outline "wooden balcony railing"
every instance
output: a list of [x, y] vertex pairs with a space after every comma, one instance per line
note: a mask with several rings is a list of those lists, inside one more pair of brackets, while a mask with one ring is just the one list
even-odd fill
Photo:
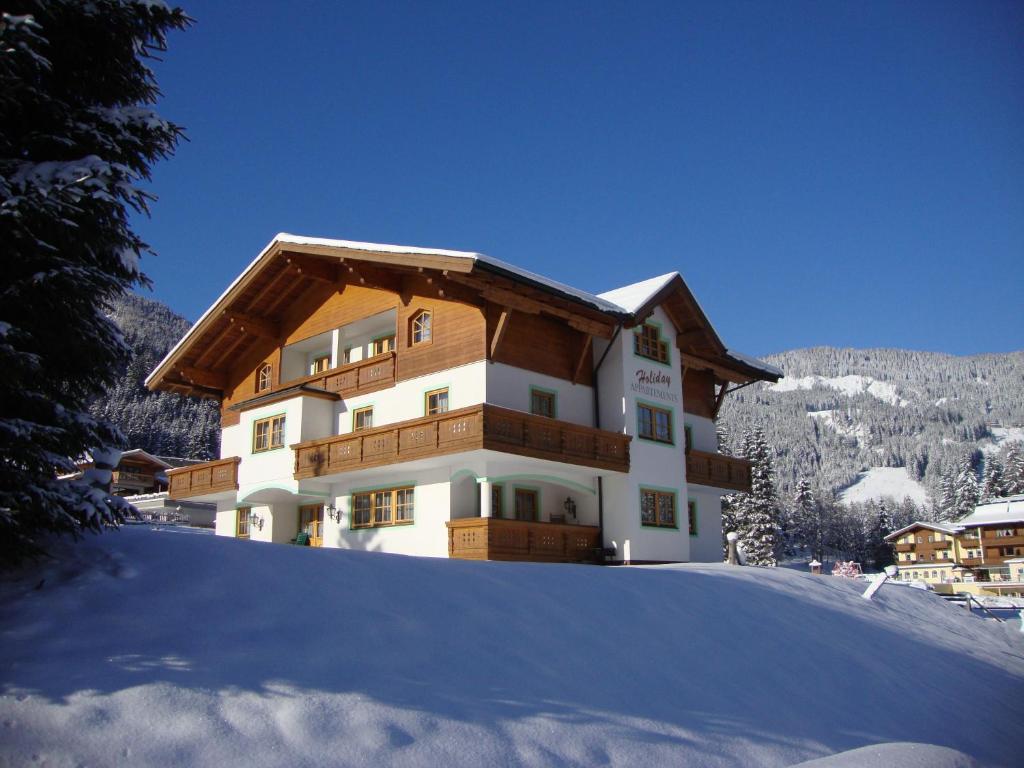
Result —
[[486, 404], [481, 404], [450, 412], [292, 445], [295, 452], [295, 479], [303, 479], [413, 460], [417, 458], [481, 449], [486, 449], [623, 472], [629, 469], [629, 436], [545, 418]]
[[751, 489], [751, 462], [740, 458], [695, 450], [690, 450], [686, 455], [686, 467], [687, 483], [708, 486], [749, 493]]
[[550, 562], [594, 562], [599, 544], [599, 528], [591, 526], [522, 521], [509, 519], [476, 517], [447, 521], [449, 541], [449, 557], [462, 559]]
[[229, 458], [192, 465], [167, 471], [169, 483], [169, 499], [180, 499], [234, 490], [238, 490], [238, 468], [240, 457]]
[[895, 551], [900, 552], [909, 552], [914, 550], [914, 544], [900, 543], [894, 544]]
[[153, 474], [123, 470], [114, 470], [112, 480], [113, 484], [126, 484], [142, 486], [149, 486], [155, 484], [155, 480]]

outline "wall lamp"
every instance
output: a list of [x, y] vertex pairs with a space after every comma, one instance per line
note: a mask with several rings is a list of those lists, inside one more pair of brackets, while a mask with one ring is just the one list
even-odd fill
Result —
[[341, 523], [342, 512], [336, 507], [334, 503], [329, 503], [325, 506], [325, 510], [329, 518], [336, 523]]
[[567, 497], [563, 504], [564, 509], [567, 517], [576, 518], [576, 503], [571, 497]]
[[264, 519], [255, 512], [250, 512], [249, 519], [250, 528], [251, 527], [261, 531], [264, 525]]

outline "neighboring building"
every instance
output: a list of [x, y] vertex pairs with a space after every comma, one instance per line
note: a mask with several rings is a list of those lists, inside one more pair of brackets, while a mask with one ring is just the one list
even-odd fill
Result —
[[[120, 496], [157, 493], [166, 491], [168, 487], [167, 471], [176, 465], [165, 459], [152, 455], [140, 448], [122, 452], [118, 465], [112, 474], [111, 493]], [[91, 457], [77, 463], [78, 472], [67, 476], [67, 478], [79, 477], [86, 470], [94, 466]]]
[[997, 582], [1010, 580], [1020, 575], [1012, 573], [1011, 562], [1024, 555], [1024, 494], [1008, 498], [990, 500], [976, 507], [973, 513], [954, 523], [943, 524], [916, 522], [887, 536], [886, 540], [893, 544], [901, 580], [919, 580], [931, 583], [949, 583], [973, 581]]
[[727, 349], [677, 272], [596, 296], [478, 254], [280, 235], [274, 238], [147, 378], [148, 388], [216, 398], [222, 403], [221, 460], [170, 471], [170, 496], [217, 503], [217, 534], [286, 543], [305, 531], [311, 544], [407, 554], [481, 559], [584, 560], [604, 555], [616, 562], [720, 561], [722, 493], [750, 489], [749, 462], [718, 454], [714, 420], [729, 388], [782, 377], [780, 370]]
[[172, 523], [193, 527], [214, 528], [216, 516], [216, 505], [212, 503], [180, 499], [170, 499], [167, 491], [157, 493], [143, 494], [125, 497], [138, 511], [140, 520], [151, 522]]

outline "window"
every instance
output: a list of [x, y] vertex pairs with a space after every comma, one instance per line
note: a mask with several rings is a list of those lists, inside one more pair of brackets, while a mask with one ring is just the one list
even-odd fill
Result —
[[648, 527], [663, 527], [676, 528], [675, 507], [675, 493], [648, 489], [641, 489], [641, 525]]
[[671, 421], [671, 411], [661, 409], [650, 405], [639, 403], [637, 407], [638, 427], [638, 434], [640, 438], [671, 444], [673, 441]]
[[432, 313], [428, 310], [422, 310], [414, 315], [411, 321], [411, 329], [410, 338], [413, 345], [424, 343], [431, 341], [432, 335]]
[[318, 374], [327, 371], [330, 367], [330, 355], [322, 355], [314, 358], [311, 367], [311, 374]]
[[689, 426], [684, 426], [684, 432], [685, 450], [688, 454], [693, 448], [693, 441], [692, 428]]
[[492, 484], [491, 489], [491, 516], [499, 518], [503, 517], [503, 485], [499, 484]]
[[998, 529], [995, 534], [997, 538], [1010, 537], [1014, 537], [1015, 533], [1013, 529]]
[[660, 338], [660, 330], [656, 325], [643, 324], [634, 335], [634, 350], [637, 355], [663, 363], [669, 363], [668, 344]]
[[538, 491], [530, 489], [515, 488], [515, 519], [520, 520], [534, 521], [538, 520], [539, 499]]
[[272, 385], [273, 368], [271, 364], [265, 363], [259, 368], [257, 373], [255, 391], [260, 392], [270, 389]]
[[916, 543], [920, 544], [923, 543], [923, 539], [921, 535], [919, 535], [915, 538], [917, 539]]
[[447, 388], [430, 391], [425, 394], [425, 409], [426, 415], [432, 415], [446, 413], [449, 408], [449, 390]]
[[356, 431], [373, 428], [373, 407], [369, 406], [353, 410], [353, 423], [352, 430]]
[[262, 452], [282, 448], [284, 444], [285, 426], [285, 414], [275, 416], [255, 421], [253, 427], [253, 453]]
[[556, 412], [556, 393], [535, 388], [531, 388], [530, 393], [530, 412], [533, 414], [543, 416], [550, 418], [555, 418]]
[[689, 535], [694, 536], [698, 535], [697, 518], [697, 505], [695, 501], [688, 501], [688, 525]]
[[342, 360], [343, 364], [349, 364], [351, 361], [351, 357], [352, 347], [346, 347], [343, 351]]
[[372, 353], [374, 356], [390, 352], [394, 349], [395, 336], [393, 334], [375, 340], [371, 343]]
[[352, 508], [353, 512], [353, 528], [382, 527], [407, 524], [414, 522], [414, 490], [411, 486], [392, 489], [385, 489], [353, 494]]
[[247, 507], [244, 507], [236, 509], [236, 537], [241, 538], [249, 538], [249, 517], [251, 509]]

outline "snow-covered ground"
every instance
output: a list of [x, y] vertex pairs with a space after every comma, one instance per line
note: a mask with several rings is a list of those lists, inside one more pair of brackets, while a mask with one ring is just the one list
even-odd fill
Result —
[[780, 392], [803, 390], [810, 390], [818, 387], [836, 390], [848, 396], [853, 396], [866, 393], [893, 405], [904, 407], [909, 403], [900, 396], [898, 390], [891, 384], [877, 380], [871, 377], [858, 375], [850, 375], [839, 377], [824, 377], [816, 374], [803, 377], [788, 377], [769, 385], [764, 389]]
[[808, 411], [808, 417], [818, 420], [827, 425], [839, 434], [849, 437], [853, 437], [861, 445], [867, 438], [867, 429], [861, 424], [847, 424], [843, 412], [838, 412], [834, 410], [824, 410], [820, 411]]
[[998, 452], [1006, 443], [1015, 442], [1024, 442], [1024, 427], [991, 427], [992, 439], [981, 443], [980, 450], [987, 454]]
[[905, 467], [875, 467], [861, 473], [856, 481], [841, 493], [839, 499], [843, 503], [858, 503], [885, 498], [891, 498], [898, 502], [909, 496], [918, 506], [927, 503], [927, 492], [924, 486], [909, 475]]
[[62, 561], [0, 584], [0, 765], [101, 766], [585, 766], [785, 766], [863, 747], [868, 749], [818, 765], [943, 766], [989, 765], [1016, 766], [1024, 749], [1024, 638], [1015, 627], [979, 619], [925, 591], [885, 584], [871, 603], [860, 597], [866, 584], [789, 570], [702, 565], [644, 568], [459, 562], [254, 543], [170, 529], [134, 528], [82, 541]]

